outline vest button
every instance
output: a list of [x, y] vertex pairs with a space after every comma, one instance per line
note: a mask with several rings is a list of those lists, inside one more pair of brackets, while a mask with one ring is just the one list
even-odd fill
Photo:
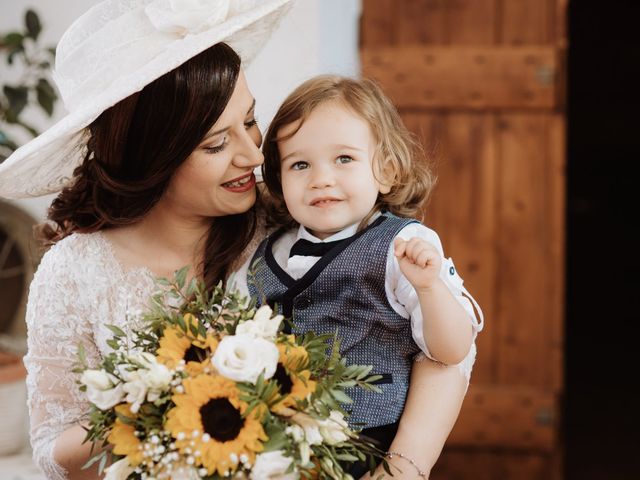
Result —
[[305, 297], [298, 297], [300, 298], [296, 298], [294, 302], [294, 306], [296, 309], [303, 310], [307, 308], [311, 305], [311, 301], [309, 298]]

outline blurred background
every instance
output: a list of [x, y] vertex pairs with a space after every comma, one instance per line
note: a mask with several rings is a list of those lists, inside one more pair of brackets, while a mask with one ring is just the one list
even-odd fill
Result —
[[[294, 10], [248, 71], [249, 84], [258, 101], [258, 118], [264, 130], [283, 97], [299, 82], [318, 73], [362, 74], [376, 78], [398, 107], [407, 125], [420, 137], [436, 166], [439, 182], [425, 210], [425, 222], [440, 233], [447, 255], [454, 258], [467, 286], [483, 307], [487, 326], [478, 339], [478, 358], [463, 411], [431, 478], [436, 480], [471, 479], [637, 479], [640, 471], [636, 464], [639, 394], [632, 388], [640, 315], [632, 302], [638, 289], [640, 231], [632, 163], [640, 159], [637, 115], [640, 49], [636, 23], [640, 17], [638, 0], [400, 0], [298, 0]], [[1, 478], [41, 478], [30, 462], [25, 435], [19, 443], [15, 432], [25, 431], [24, 385], [18, 360], [24, 348], [24, 300], [39, 254], [30, 236], [33, 223], [42, 221], [51, 197], [27, 202], [0, 202], [0, 352], [0, 422], [18, 421], [9, 441], [0, 437]], [[12, 66], [7, 62], [19, 39], [11, 31], [26, 36], [25, 52], [45, 63], [48, 47], [54, 46], [67, 25], [96, 1], [70, 0], [37, 3], [15, 0], [3, 3], [0, 21], [0, 105], [0, 143], [25, 142], [31, 134], [20, 122], [40, 131], [65, 112], [46, 84], [46, 73], [36, 71], [15, 53]], [[24, 25], [27, 8], [36, 11], [43, 30], [37, 35], [33, 17]], [[25, 87], [28, 102], [15, 121]]]

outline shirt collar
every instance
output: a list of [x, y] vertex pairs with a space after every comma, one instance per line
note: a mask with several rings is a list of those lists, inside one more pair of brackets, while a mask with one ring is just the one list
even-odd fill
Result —
[[[354, 235], [357, 231], [360, 222], [357, 222], [324, 239], [320, 239], [312, 234], [303, 226], [299, 224], [297, 235], [295, 240], [304, 239], [315, 243], [336, 241], [348, 238]], [[376, 220], [381, 214], [381, 212], [377, 212], [370, 218], [369, 224]]]

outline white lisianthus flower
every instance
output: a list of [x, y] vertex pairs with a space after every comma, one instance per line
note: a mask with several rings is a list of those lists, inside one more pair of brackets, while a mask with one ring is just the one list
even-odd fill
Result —
[[256, 338], [249, 335], [231, 335], [223, 338], [219, 344], [212, 359], [212, 363], [219, 373], [225, 377], [238, 382], [249, 382], [254, 384], [263, 372], [265, 379], [271, 378], [275, 373], [279, 357], [279, 352], [275, 344], [262, 338]]
[[104, 480], [126, 480], [129, 476], [135, 470], [129, 463], [126, 458], [124, 458], [114, 463], [105, 469], [105, 474]]
[[346, 441], [350, 438], [345, 431], [348, 429], [348, 425], [344, 418], [343, 414], [340, 411], [332, 410], [328, 419], [318, 421], [320, 433], [325, 441], [330, 445], [336, 445]]
[[250, 478], [253, 480], [297, 480], [299, 476], [296, 471], [286, 473], [292, 462], [291, 458], [284, 455], [283, 451], [272, 451], [257, 455], [254, 465], [252, 469]]
[[236, 329], [236, 334], [239, 335], [245, 334], [270, 340], [275, 340], [278, 330], [283, 319], [283, 315], [277, 315], [271, 319], [272, 311], [268, 305], [264, 305], [258, 309], [252, 320], [249, 320], [239, 324]]
[[310, 463], [311, 451], [310, 445], [305, 441], [303, 441], [298, 444], [299, 446], [299, 450], [300, 454], [301, 462], [302, 465], [306, 465]]
[[80, 382], [87, 387], [86, 392], [88, 400], [93, 403], [102, 410], [107, 410], [122, 402], [124, 395], [123, 386], [116, 377], [103, 370], [86, 370], [81, 377]]
[[133, 413], [137, 413], [142, 403], [144, 402], [147, 395], [148, 388], [146, 382], [140, 374], [140, 371], [130, 371], [132, 372], [127, 372], [126, 381], [123, 387], [126, 394], [126, 401], [131, 404], [130, 408]]
[[167, 389], [170, 385], [173, 378], [173, 374], [169, 368], [162, 364], [156, 362], [148, 367], [143, 378], [148, 388], [152, 391], [159, 392]]
[[303, 429], [306, 440], [310, 445], [317, 445], [322, 443], [323, 438], [320, 432], [318, 420], [302, 412], [298, 412], [292, 416], [291, 419], [293, 421]]

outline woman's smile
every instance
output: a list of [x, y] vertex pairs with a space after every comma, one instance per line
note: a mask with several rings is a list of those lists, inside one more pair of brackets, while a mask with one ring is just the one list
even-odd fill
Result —
[[253, 172], [250, 173], [232, 180], [228, 182], [223, 183], [222, 187], [229, 191], [238, 193], [242, 193], [250, 190], [255, 187], [256, 183], [255, 175], [254, 176]]

